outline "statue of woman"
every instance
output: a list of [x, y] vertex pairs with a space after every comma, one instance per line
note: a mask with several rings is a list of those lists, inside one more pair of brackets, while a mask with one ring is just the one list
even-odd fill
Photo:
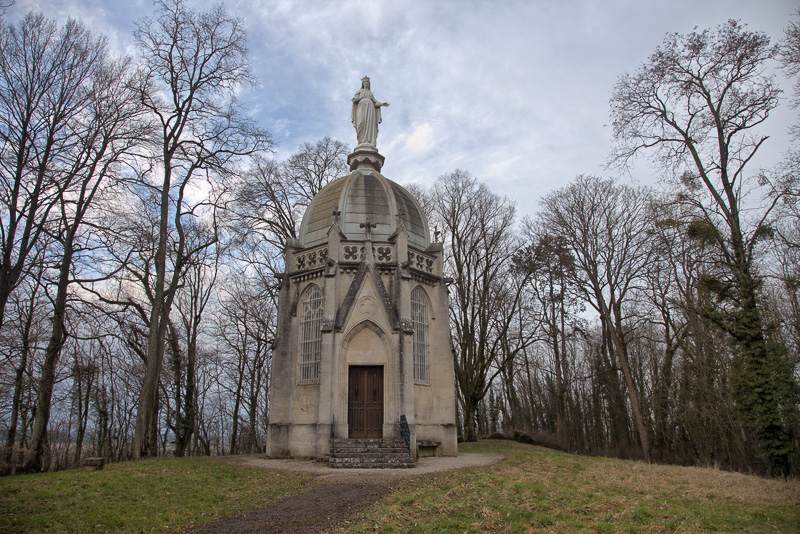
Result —
[[352, 100], [353, 104], [352, 107], [351, 120], [357, 132], [357, 140], [359, 145], [365, 144], [375, 146], [378, 133], [378, 125], [381, 121], [381, 107], [390, 105], [388, 103], [378, 102], [374, 97], [370, 89], [370, 80], [367, 76], [362, 79], [362, 88], [355, 95]]

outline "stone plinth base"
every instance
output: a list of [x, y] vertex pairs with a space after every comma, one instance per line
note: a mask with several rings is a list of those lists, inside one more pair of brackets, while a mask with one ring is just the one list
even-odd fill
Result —
[[349, 154], [347, 162], [351, 171], [359, 169], [373, 169], [379, 173], [385, 160], [384, 156], [380, 154], [375, 146], [367, 144], [361, 144], [356, 147], [353, 153]]

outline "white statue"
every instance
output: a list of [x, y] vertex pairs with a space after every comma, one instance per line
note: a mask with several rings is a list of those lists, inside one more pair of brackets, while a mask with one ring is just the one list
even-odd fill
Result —
[[370, 89], [370, 80], [367, 76], [362, 79], [362, 88], [355, 95], [352, 100], [353, 104], [352, 107], [351, 120], [357, 132], [357, 140], [359, 145], [365, 144], [376, 146], [376, 142], [378, 133], [378, 125], [381, 121], [381, 107], [390, 105], [388, 103], [378, 102], [373, 95]]

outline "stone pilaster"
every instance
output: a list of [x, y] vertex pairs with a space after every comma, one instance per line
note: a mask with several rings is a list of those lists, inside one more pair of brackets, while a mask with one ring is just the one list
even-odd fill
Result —
[[[412, 280], [409, 272], [408, 233], [405, 227], [401, 225], [397, 232], [396, 243], [398, 267], [397, 272], [397, 281], [398, 293], [396, 302], [397, 312], [400, 318], [399, 347], [399, 362], [400, 414], [406, 416], [411, 433], [411, 443], [414, 444], [416, 439], [415, 425], [413, 357], [413, 333], [411, 319], [411, 311], [410, 296], [412, 289]], [[415, 451], [414, 445], [411, 452]]]
[[[270, 421], [268, 426], [266, 454], [271, 457], [285, 457], [290, 455], [290, 431], [292, 422], [295, 377], [294, 352], [291, 348], [293, 338], [292, 334], [291, 291], [293, 290], [290, 276], [288, 272], [280, 275], [280, 287], [278, 299], [278, 321], [273, 349], [272, 378], [270, 392]], [[292, 265], [289, 261], [292, 256], [288, 248], [285, 255], [287, 268]], [[283, 400], [280, 402], [271, 402], [278, 398]]]
[[338, 290], [340, 274], [338, 267], [340, 242], [341, 238], [339, 227], [333, 223], [328, 232], [328, 250], [323, 285], [324, 302], [323, 307], [322, 341], [320, 369], [320, 391], [318, 411], [317, 452], [319, 457], [329, 452], [331, 424], [344, 427], [345, 421], [336, 420], [335, 414], [342, 412], [336, 404], [336, 398], [335, 391], [340, 363], [338, 359], [340, 355], [337, 349], [337, 332], [333, 327], [339, 300]]

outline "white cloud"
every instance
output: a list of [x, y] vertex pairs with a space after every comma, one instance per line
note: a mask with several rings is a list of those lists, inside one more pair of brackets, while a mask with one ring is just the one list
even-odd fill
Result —
[[412, 133], [406, 137], [404, 144], [406, 149], [418, 154], [424, 153], [430, 150], [432, 146], [434, 134], [434, 129], [427, 122], [416, 127]]

